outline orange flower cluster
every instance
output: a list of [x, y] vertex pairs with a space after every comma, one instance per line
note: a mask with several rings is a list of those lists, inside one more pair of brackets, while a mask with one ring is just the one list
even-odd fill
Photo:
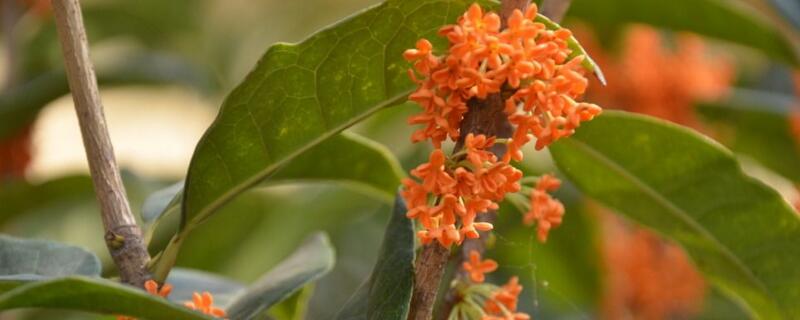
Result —
[[537, 235], [540, 242], [545, 242], [550, 229], [561, 224], [565, 210], [563, 204], [550, 196], [547, 192], [554, 191], [560, 187], [561, 183], [558, 179], [551, 175], [542, 175], [531, 194], [531, 205], [530, 210], [523, 216], [523, 222], [527, 225], [532, 225], [535, 221], [537, 225]]
[[476, 250], [470, 251], [470, 261], [463, 263], [463, 270], [468, 273], [471, 281], [476, 283], [480, 283], [484, 282], [485, 278], [485, 273], [489, 273], [495, 271], [498, 266], [497, 262], [491, 259], [481, 260], [481, 254]]
[[[185, 306], [193, 310], [201, 311], [204, 314], [211, 315], [222, 318], [225, 317], [225, 312], [221, 309], [213, 307], [213, 296], [208, 292], [203, 292], [202, 295], [195, 292], [193, 295], [193, 301], [187, 302], [186, 301]], [[165, 299], [171, 292], [173, 287], [169, 284], [165, 284], [159, 288], [159, 286], [157, 282], [153, 280], [149, 280], [145, 282], [144, 287], [146, 292], [152, 295], [159, 296]], [[117, 320], [137, 320], [137, 318], [125, 316], [117, 316]]]
[[484, 305], [484, 315], [482, 320], [526, 320], [530, 319], [530, 315], [516, 311], [517, 307], [518, 297], [523, 288], [518, 282], [518, 277], [512, 277], [505, 285], [497, 289], [486, 301]]
[[219, 308], [213, 307], [213, 296], [209, 292], [205, 291], [201, 294], [197, 292], [193, 293], [193, 300], [184, 303], [185, 306], [190, 309], [199, 311], [204, 314], [211, 315], [222, 318], [226, 315], [225, 311]]
[[601, 67], [609, 81], [608, 85], [602, 88], [595, 86], [596, 90], [590, 90], [587, 95], [593, 100], [605, 105], [616, 106], [628, 111], [650, 115], [697, 129], [701, 127], [694, 111], [694, 102], [719, 98], [726, 94], [734, 78], [735, 70], [728, 60], [709, 56], [705, 43], [700, 37], [690, 34], [680, 34], [676, 39], [675, 49], [671, 50], [665, 45], [659, 30], [643, 25], [635, 25], [628, 30], [623, 43], [623, 49], [618, 57], [611, 57], [602, 50], [590, 31], [584, 28], [576, 28], [576, 34], [585, 48], [591, 52], [593, 58]]
[[609, 213], [603, 213], [601, 221], [605, 235], [604, 244], [604, 252], [607, 268], [606, 291], [603, 295], [603, 319], [687, 319], [692, 318], [700, 312], [705, 295], [705, 282], [681, 248], [665, 241], [649, 231], [631, 226], [621, 219]]
[[[419, 221], [425, 229], [417, 233], [424, 245], [437, 240], [443, 247], [461, 243], [464, 239], [480, 237], [478, 231], [489, 231], [493, 226], [489, 223], [475, 221], [477, 214], [495, 209], [508, 192], [520, 192], [521, 172], [508, 163], [522, 160], [521, 148], [535, 137], [538, 150], [558, 139], [571, 135], [581, 122], [589, 120], [602, 111], [597, 105], [575, 102], [586, 90], [588, 82], [581, 66], [583, 56], [569, 58], [572, 52], [568, 45], [571, 34], [567, 29], [547, 30], [544, 24], [536, 22], [537, 8], [532, 4], [525, 14], [517, 10], [508, 18], [507, 28], [501, 31], [501, 21], [497, 14], [483, 12], [479, 5], [473, 4], [457, 23], [440, 28], [440, 34], [448, 39], [450, 44], [446, 55], [434, 56], [432, 44], [425, 39], [418, 40], [415, 49], [408, 49], [403, 56], [414, 64], [409, 73], [412, 80], [418, 83], [418, 89], [408, 97], [422, 107], [422, 113], [411, 117], [408, 123], [424, 125], [412, 135], [412, 142], [430, 140], [435, 147], [428, 162], [412, 170], [411, 174], [422, 181], [405, 178], [403, 196], [409, 208], [408, 217]], [[501, 160], [489, 150], [498, 142], [497, 137], [471, 134], [461, 137], [460, 126], [468, 107], [466, 101], [484, 99], [503, 90], [506, 94], [505, 111], [510, 123], [517, 127], [511, 139], [503, 139], [509, 150]], [[546, 224], [540, 233], [559, 223], [553, 216], [553, 208], [537, 210], [535, 220]], [[455, 141], [463, 138], [463, 149], [448, 159], [441, 149], [442, 142], [448, 139]]]
[[508, 20], [508, 27], [501, 31], [500, 17], [493, 12], [484, 13], [478, 4], [473, 4], [456, 24], [443, 27], [439, 33], [449, 40], [450, 46], [446, 56], [434, 56], [432, 43], [425, 39], [418, 40], [416, 49], [407, 50], [403, 56], [414, 63], [414, 69], [409, 71], [411, 77], [420, 87], [408, 98], [422, 106], [423, 112], [410, 118], [410, 124], [424, 124], [423, 128], [411, 135], [414, 142], [430, 139], [437, 148], [448, 138], [455, 140], [459, 137], [459, 126], [467, 107], [466, 103], [470, 98], [485, 99], [488, 95], [500, 92], [505, 84], [513, 94], [505, 100], [507, 113], [512, 124], [518, 125], [510, 145], [510, 157], [521, 160], [519, 149], [531, 139], [530, 135], [537, 137], [536, 148], [540, 149], [558, 139], [572, 134], [581, 121], [589, 120], [602, 111], [597, 105], [575, 102], [585, 91], [588, 84], [581, 65], [584, 56], [570, 57], [572, 51], [567, 45], [572, 33], [568, 29], [547, 30], [544, 24], [536, 22], [537, 8], [533, 3], [525, 13], [515, 10]]
[[[446, 157], [441, 149], [436, 149], [431, 153], [429, 161], [419, 166], [410, 173], [422, 180], [422, 184], [408, 178], [403, 180], [405, 188], [401, 193], [410, 209], [407, 214], [408, 218], [418, 219], [425, 229], [418, 232], [418, 236], [425, 245], [435, 240], [443, 246], [449, 246], [454, 243], [460, 244], [465, 238], [479, 238], [479, 231], [489, 231], [493, 227], [489, 222], [475, 222], [477, 214], [498, 208], [497, 201], [501, 201], [506, 193], [519, 191], [521, 187], [518, 181], [522, 176], [522, 172], [503, 162], [498, 162], [496, 156], [485, 150], [495, 142], [482, 135], [476, 136], [470, 134], [465, 142], [466, 159], [462, 167], [453, 160]], [[428, 204], [429, 194], [433, 194], [436, 199], [433, 205]], [[460, 218], [461, 228], [456, 228], [457, 218]]]

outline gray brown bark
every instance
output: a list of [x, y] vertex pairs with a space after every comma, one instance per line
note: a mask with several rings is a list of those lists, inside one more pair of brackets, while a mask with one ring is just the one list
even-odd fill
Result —
[[131, 211], [116, 162], [106, 123], [100, 98], [95, 74], [90, 59], [87, 39], [79, 4], [77, 0], [52, 0], [52, 6], [62, 50], [68, 80], [81, 130], [84, 145], [105, 231], [105, 241], [113, 259], [119, 270], [122, 282], [140, 287], [149, 277], [146, 266], [149, 259], [149, 255], [143, 242], [141, 232]]

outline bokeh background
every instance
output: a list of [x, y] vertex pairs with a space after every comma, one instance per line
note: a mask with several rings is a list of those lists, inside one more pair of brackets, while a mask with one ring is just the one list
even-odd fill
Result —
[[[273, 42], [297, 42], [318, 29], [379, 1], [371, 0], [139, 0], [135, 1], [83, 0], [84, 13], [111, 136], [134, 211], [140, 212], [147, 195], [183, 179], [195, 144], [212, 121], [225, 94], [238, 83]], [[609, 86], [594, 82], [587, 99], [607, 107], [648, 114], [691, 127], [734, 148], [741, 157], [748, 172], [779, 190], [791, 204], [800, 200], [795, 184], [800, 174], [798, 133], [791, 124], [796, 102], [794, 72], [786, 64], [751, 48], [676, 30], [604, 19], [567, 18], [566, 23], [604, 70]], [[563, 226], [553, 231], [547, 245], [535, 242], [533, 230], [520, 224], [520, 214], [507, 204], [501, 212], [489, 256], [499, 261], [503, 268], [489, 278], [500, 284], [511, 275], [519, 275], [525, 287], [519, 307], [537, 319], [747, 319], [743, 309], [708, 286], [681, 249], [649, 231], [640, 229], [582, 196], [568, 182], [557, 195], [568, 208]], [[48, 3], [40, 0], [1, 0], [2, 40], [0, 50], [0, 193], [0, 232], [16, 236], [49, 239], [86, 247], [101, 257], [109, 274], [114, 269], [102, 240], [102, 229], [77, 124], [60, 61], [61, 56]], [[392, 201], [346, 184], [307, 183], [257, 188], [244, 194], [190, 236], [177, 265], [220, 274], [248, 284], [292, 251], [310, 231], [325, 230], [330, 234], [337, 251], [337, 265], [330, 274], [272, 310], [277, 319], [326, 319], [334, 314], [372, 269]], [[350, 130], [386, 145], [407, 170], [426, 159], [429, 150], [407, 140], [413, 129], [404, 122], [418, 107], [406, 104], [386, 109]], [[791, 14], [800, 14], [800, 6], [776, 7], [772, 1], [725, 0], [738, 3], [775, 26], [789, 41], [797, 44]], [[104, 318], [80, 313], [24, 311], [0, 314], [0, 319], [67, 319]], [[556, 171], [546, 151], [528, 155], [522, 169], [532, 174]], [[720, 108], [743, 108], [750, 113], [738, 118], [719, 112]], [[592, 0], [575, 0], [573, 11], [580, 13]], [[764, 139], [742, 135], [740, 128], [750, 128]], [[168, 239], [156, 237], [153, 247], [159, 247]]]

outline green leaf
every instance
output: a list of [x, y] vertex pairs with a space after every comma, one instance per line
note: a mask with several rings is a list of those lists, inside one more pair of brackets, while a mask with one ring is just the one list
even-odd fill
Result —
[[182, 189], [185, 181], [180, 181], [157, 191], [149, 195], [145, 200], [142, 206], [142, 211], [141, 215], [143, 221], [146, 226], [150, 226], [159, 218], [179, 208], [182, 197]]
[[163, 298], [151, 295], [141, 290], [104, 279], [73, 276], [48, 281], [36, 282], [17, 288], [0, 295], [0, 310], [6, 310], [22, 308], [42, 308], [75, 310], [109, 314], [122, 314], [147, 319], [191, 320], [212, 319], [182, 306], [174, 304]]
[[269, 315], [272, 319], [279, 320], [301, 320], [306, 319], [306, 315], [308, 310], [308, 305], [314, 291], [314, 284], [309, 284], [283, 301], [273, 306], [269, 311]]
[[353, 133], [343, 132], [313, 147], [288, 163], [263, 182], [269, 185], [285, 183], [295, 181], [337, 181], [354, 183], [358, 186], [366, 187], [366, 191], [376, 192], [383, 199], [391, 199], [402, 179], [405, 175], [397, 160], [385, 146]]
[[[745, 100], [734, 97], [729, 102], [717, 103], [707, 103], [699, 105], [697, 110], [703, 118], [715, 128], [720, 140], [734, 151], [749, 156], [775, 172], [799, 184], [800, 182], [800, 141], [796, 140], [792, 133], [789, 120], [788, 108], [781, 108], [780, 102], [768, 96], [759, 95], [757, 100], [750, 99]], [[792, 104], [793, 99], [784, 99]]]
[[[261, 185], [275, 185], [296, 182], [319, 181], [336, 181], [356, 186], [383, 199], [391, 199], [404, 174], [397, 160], [385, 146], [351, 132], [343, 132], [311, 148], [277, 171]], [[142, 216], [144, 221], [149, 224], [168, 212], [178, 209], [181, 201], [183, 182], [169, 186], [151, 195], [144, 203]]]
[[[182, 247], [177, 265], [193, 267], [224, 274], [244, 283], [252, 282], [279, 263], [283, 257], [290, 255], [305, 239], [306, 235], [318, 230], [324, 230], [331, 233], [345, 232], [342, 228], [356, 220], [360, 220], [386, 205], [373, 197], [348, 189], [330, 185], [289, 185], [254, 189], [247, 192], [222, 209], [219, 215], [215, 215], [209, 223], [200, 226], [191, 232]], [[262, 254], [266, 242], [269, 246], [267, 254]]]
[[[175, 83], [186, 84], [203, 90], [210, 86], [208, 78], [195, 67], [187, 62], [174, 57], [150, 53], [139, 53], [130, 55], [124, 55], [105, 64], [97, 64], [97, 74], [99, 86], [111, 86], [137, 84], [154, 84]], [[0, 138], [10, 135], [33, 121], [41, 109], [51, 102], [62, 96], [70, 93], [64, 70], [60, 69], [46, 72], [21, 85], [11, 88], [0, 96]]]
[[778, 193], [744, 174], [731, 153], [711, 140], [685, 128], [656, 119], [607, 110], [603, 115], [581, 127], [574, 136], [551, 145], [551, 152], [559, 167], [583, 192], [636, 221], [674, 240], [685, 248], [707, 279], [726, 293], [744, 302], [753, 314], [764, 319], [792, 319], [800, 317], [800, 289], [797, 285], [800, 281], [800, 219]]
[[7, 291], [29, 282], [45, 280], [51, 278], [72, 275], [82, 275], [100, 277], [101, 264], [98, 258], [92, 253], [82, 248], [45, 240], [21, 239], [0, 235], [0, 293]]
[[182, 209], [182, 227], [205, 219], [238, 194], [266, 178], [290, 160], [382, 108], [403, 102], [415, 86], [407, 77], [406, 70], [410, 65], [402, 59], [402, 51], [414, 46], [416, 40], [424, 36], [435, 42], [438, 48], [444, 48], [444, 40], [435, 34], [442, 25], [454, 22], [472, 1], [462, 0], [388, 0], [382, 4], [364, 11], [322, 31], [297, 44], [276, 44], [267, 51], [255, 68], [226, 99], [217, 118], [197, 146], [188, 172]]
[[169, 283], [173, 288], [170, 295], [168, 296], [169, 300], [180, 304], [187, 301], [191, 301], [194, 292], [201, 292], [208, 291], [213, 295], [215, 307], [224, 307], [228, 305], [234, 296], [245, 290], [244, 285], [229, 279], [210, 273], [196, 270], [181, 268], [176, 268], [171, 271], [166, 283]]
[[334, 319], [352, 320], [361, 319], [406, 319], [413, 287], [414, 271], [414, 251], [415, 235], [413, 225], [406, 215], [406, 206], [399, 194], [396, 198], [394, 210], [386, 229], [377, 262], [369, 278], [348, 301]]
[[788, 38], [784, 36], [776, 26], [762, 17], [757, 16], [755, 10], [747, 7], [741, 1], [721, 0], [620, 0], [613, 1], [575, 0], [570, 8], [569, 15], [586, 21], [594, 25], [596, 29], [613, 28], [625, 23], [644, 23], [666, 28], [693, 32], [755, 48], [769, 56], [794, 65], [798, 65], [797, 54]]
[[310, 237], [290, 256], [251, 286], [242, 295], [238, 296], [226, 310], [228, 316], [232, 319], [253, 319], [263, 314], [274, 304], [281, 301], [300, 289], [308, 283], [318, 279], [329, 271], [334, 266], [334, 253], [327, 236], [323, 233], [317, 233]]

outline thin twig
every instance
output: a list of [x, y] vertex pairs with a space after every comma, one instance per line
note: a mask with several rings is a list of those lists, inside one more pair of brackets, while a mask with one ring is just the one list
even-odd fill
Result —
[[547, 17], [554, 22], [559, 23], [562, 21], [571, 4], [571, 0], [544, 0], [541, 5], [539, 12], [543, 15]]
[[141, 287], [149, 277], [146, 267], [149, 255], [143, 242], [140, 229], [131, 211], [116, 162], [106, 124], [93, 66], [89, 58], [88, 43], [78, 0], [52, 0], [53, 11], [62, 48], [68, 81], [72, 94], [98, 202], [105, 230], [105, 241], [115, 263], [119, 269], [122, 282]]

